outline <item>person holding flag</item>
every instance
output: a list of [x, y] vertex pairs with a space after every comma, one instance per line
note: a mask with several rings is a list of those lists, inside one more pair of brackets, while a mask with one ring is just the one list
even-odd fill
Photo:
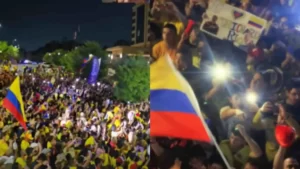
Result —
[[231, 168], [230, 164], [229, 164], [208, 127], [200, 110], [197, 100], [193, 91], [189, 84], [177, 70], [172, 62], [170, 57], [167, 55], [160, 58], [150, 66], [150, 98], [151, 102], [150, 109], [150, 117], [151, 125], [150, 136], [152, 137], [151, 146], [152, 149], [155, 153], [160, 152], [160, 156], [164, 152], [157, 144], [155, 137], [163, 137], [176, 138], [200, 141], [207, 144], [213, 144], [219, 153], [227, 168]]
[[9, 88], [7, 92], [7, 94], [3, 101], [3, 105], [2, 106], [8, 110], [16, 119], [25, 130], [27, 130], [26, 121], [27, 121], [26, 118], [24, 111], [24, 106], [22, 98], [22, 96], [20, 88], [20, 79], [18, 75], [16, 78]]

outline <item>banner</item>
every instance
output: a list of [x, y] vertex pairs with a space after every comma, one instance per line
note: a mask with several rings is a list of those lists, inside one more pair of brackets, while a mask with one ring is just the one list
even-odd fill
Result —
[[100, 70], [101, 58], [99, 59], [96, 57], [93, 58], [92, 69], [90, 75], [88, 79], [88, 83], [91, 84], [96, 83], [97, 81], [98, 75]]
[[209, 7], [204, 15], [203, 21], [201, 25], [200, 30], [204, 32], [219, 39], [228, 40], [234, 43], [234, 45], [242, 49], [243, 50], [247, 51], [248, 47], [251, 46], [256, 45], [263, 31], [267, 24], [267, 21], [250, 13], [243, 10], [221, 2], [218, 0], [210, 0]]

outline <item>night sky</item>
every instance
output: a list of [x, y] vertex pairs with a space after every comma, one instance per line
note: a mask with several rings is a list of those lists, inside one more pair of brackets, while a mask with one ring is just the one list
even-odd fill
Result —
[[101, 3], [101, 0], [6, 0], [0, 4], [0, 23], [2, 24], [2, 28], [0, 28], [0, 41], [5, 40], [11, 42], [16, 38], [20, 47], [29, 50], [34, 50], [42, 46], [46, 43], [53, 40], [62, 40], [64, 36], [68, 39], [73, 39], [74, 31], [77, 30], [78, 25], [80, 25], [81, 32], [78, 36], [78, 41], [94, 40], [99, 42], [103, 46], [105, 45], [110, 46], [119, 39], [122, 39], [130, 41], [131, 37], [131, 19], [132, 15], [131, 12], [132, 4], [105, 4]]

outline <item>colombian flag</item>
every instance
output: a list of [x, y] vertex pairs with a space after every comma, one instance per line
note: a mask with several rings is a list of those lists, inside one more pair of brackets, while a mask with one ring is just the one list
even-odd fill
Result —
[[21, 93], [20, 86], [20, 79], [18, 76], [14, 81], [10, 87], [7, 92], [6, 98], [4, 98], [3, 103], [3, 107], [5, 107], [17, 120], [24, 129], [27, 130], [26, 121], [26, 117], [24, 113], [24, 106]]
[[168, 56], [161, 57], [150, 66], [150, 85], [151, 93], [150, 91], [151, 108], [150, 117], [151, 125], [150, 136], [163, 136], [172, 137], [202, 141], [206, 142], [210, 142], [212, 141], [210, 133], [208, 127], [205, 122], [203, 118], [197, 101], [192, 89], [188, 83], [181, 75], [174, 66], [172, 62]]
[[88, 57], [90, 58], [85, 58], [83, 61], [80, 71], [81, 73], [83, 69], [93, 58], [94, 57]]
[[261, 29], [265, 26], [266, 22], [264, 19], [254, 16], [251, 16], [248, 22], [248, 24], [259, 29]]

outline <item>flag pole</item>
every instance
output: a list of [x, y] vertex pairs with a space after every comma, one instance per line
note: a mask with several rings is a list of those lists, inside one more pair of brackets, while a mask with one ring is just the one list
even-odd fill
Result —
[[223, 153], [219, 146], [219, 145], [216, 140], [215, 138], [209, 129], [208, 130], [209, 134], [213, 144], [214, 144], [221, 157], [222, 158], [224, 163], [225, 163], [226, 167], [226, 168], [231, 169], [234, 167], [230, 166], [230, 165]]

